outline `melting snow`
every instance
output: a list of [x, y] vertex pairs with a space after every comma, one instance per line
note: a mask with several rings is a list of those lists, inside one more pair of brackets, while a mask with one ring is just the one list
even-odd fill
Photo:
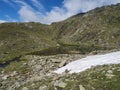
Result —
[[54, 71], [55, 73], [62, 74], [64, 72], [66, 71], [64, 70], [68, 70], [70, 74], [71, 73], [78, 73], [85, 70], [89, 68], [91, 68], [91, 66], [94, 66], [108, 64], [119, 64], [120, 62], [120, 51], [116, 52], [115, 52], [102, 55], [98, 55], [88, 56], [85, 58], [80, 59], [72, 62], [63, 67], [59, 68], [58, 70]]

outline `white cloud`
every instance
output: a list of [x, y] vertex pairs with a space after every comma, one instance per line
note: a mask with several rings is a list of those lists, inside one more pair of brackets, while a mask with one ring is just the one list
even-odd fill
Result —
[[[23, 21], [34, 21], [44, 23], [49, 24], [53, 22], [57, 22], [65, 19], [71, 16], [81, 12], [86, 12], [97, 7], [101, 7], [100, 6], [113, 4], [120, 3], [120, 0], [64, 0], [63, 3], [62, 7], [53, 7], [51, 11], [49, 12], [44, 13], [46, 14], [42, 14], [41, 10], [37, 11], [35, 10], [30, 6], [24, 2], [22, 1], [16, 1], [22, 4], [21, 8], [18, 13], [19, 13], [19, 14]], [[36, 5], [37, 8], [42, 7], [43, 7], [40, 2], [39, 2], [36, 0], [30, 0], [35, 3], [33, 4]]]
[[4, 23], [8, 21], [2, 20], [0, 20], [0, 23]]
[[38, 10], [40, 10], [44, 9], [43, 5], [37, 0], [31, 0], [33, 4], [37, 9], [38, 7]]
[[25, 6], [22, 6], [22, 7], [19, 12], [18, 12], [22, 20], [27, 21], [37, 21], [37, 17], [35, 13], [34, 12], [33, 13], [31, 9]]
[[[23, 1], [18, 1], [16, 0], [15, 2], [20, 5], [21, 8], [20, 9], [18, 12], [19, 16], [21, 20], [22, 21], [27, 22], [32, 21], [39, 22], [43, 21], [41, 20], [42, 16], [43, 15], [39, 12], [41, 11], [37, 11], [33, 9], [30, 5]], [[36, 0], [32, 0], [32, 3], [33, 1], [35, 5], [36, 3], [37, 7], [40, 6], [40, 2], [38, 5]]]
[[68, 16], [67, 14], [66, 16], [66, 13], [63, 8], [55, 7], [49, 12], [47, 12], [43, 19], [45, 22], [44, 23], [50, 24], [52, 22], [58, 22], [58, 21], [66, 19]]

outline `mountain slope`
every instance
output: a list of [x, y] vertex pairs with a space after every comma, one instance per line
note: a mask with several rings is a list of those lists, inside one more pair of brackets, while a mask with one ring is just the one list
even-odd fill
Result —
[[54, 23], [50, 25], [45, 25], [38, 23], [31, 22], [29, 23], [6, 23], [0, 24], [0, 62], [4, 62], [12, 60], [15, 58], [25, 54], [41, 54], [45, 53], [50, 54], [54, 52], [54, 54], [57, 53], [83, 53], [90, 52], [96, 50], [115, 49], [120, 49], [120, 4], [116, 4], [118, 5], [107, 6], [99, 8], [97, 8], [86, 13], [82, 13], [71, 17], [64, 21], [56, 23]]
[[[94, 9], [86, 13], [81, 13], [77, 15], [71, 17], [64, 21], [51, 24], [52, 25], [46, 25], [38, 23], [31, 22], [25, 23], [4, 23], [0, 24], [0, 90], [58, 90], [119, 90], [120, 86], [120, 66], [119, 62], [120, 52], [120, 4], [109, 6]], [[65, 72], [61, 75], [53, 72], [56, 70], [60, 70], [62, 67]], [[76, 73], [70, 74], [69, 70], [79, 70], [80, 73]], [[107, 53], [109, 52], [112, 54], [98, 55], [100, 54]], [[74, 60], [80, 59], [79, 62]], [[109, 65], [102, 65], [104, 64], [111, 64]], [[99, 54], [94, 56], [93, 54]], [[97, 67], [96, 65], [101, 65]], [[82, 70], [83, 68], [83, 72], [81, 72]], [[91, 66], [96, 66], [92, 67]]]
[[53, 42], [52, 38], [53, 38], [51, 33], [53, 32], [51, 31], [49, 26], [47, 25], [43, 25], [39, 23], [3, 23], [5, 24], [0, 24], [0, 62], [2, 62], [8, 60], [12, 60], [14, 58], [19, 56], [33, 51], [40, 50], [56, 45], [54, 40]]
[[76, 15], [62, 22], [56, 24], [58, 31], [58, 38], [62, 43], [73, 44], [77, 44], [93, 45], [97, 45], [102, 47], [106, 47], [115, 48], [120, 47], [120, 4], [116, 4], [118, 5], [109, 6], [105, 6], [100, 8], [97, 8], [93, 10], [86, 13]]

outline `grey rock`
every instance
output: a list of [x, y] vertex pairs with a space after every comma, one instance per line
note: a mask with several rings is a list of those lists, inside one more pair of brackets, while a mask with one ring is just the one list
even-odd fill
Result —
[[41, 80], [43, 78], [42, 74], [41, 76], [34, 76], [29, 80], [32, 82]]
[[1, 72], [3, 75], [4, 71], [4, 70], [2, 70]]
[[59, 65], [59, 67], [61, 67], [65, 65], [67, 61], [66, 59], [62, 61]]
[[112, 74], [114, 72], [112, 70], [108, 70], [107, 73]]
[[26, 87], [23, 87], [22, 90], [30, 90]]
[[109, 79], [113, 78], [113, 77], [116, 75], [112, 74], [107, 73], [107, 74], [104, 75]]
[[10, 75], [12, 77], [18, 74], [17, 71], [13, 71]]
[[79, 90], [84, 90], [86, 89], [82, 86], [84, 85], [79, 85]]
[[4, 80], [6, 80], [9, 76], [10, 75], [6, 75], [1, 78]]
[[54, 87], [55, 86], [62, 88], [65, 88], [67, 85], [68, 84], [61, 81], [57, 81], [54, 83]]
[[108, 70], [106, 74], [104, 75], [109, 79], [110, 79], [114, 77], [116, 75], [114, 75], [112, 70]]
[[36, 69], [39, 70], [37, 69], [42, 69], [42, 66], [40, 65], [36, 65]]
[[15, 84], [14, 84], [11, 86], [10, 86], [8, 90], [16, 90], [14, 89], [20, 87], [20, 86], [19, 82], [15, 82]]
[[60, 63], [62, 61], [59, 59], [52, 59], [50, 60], [54, 63]]
[[45, 85], [41, 86], [40, 85], [39, 90], [46, 90], [47, 88], [47, 86]]

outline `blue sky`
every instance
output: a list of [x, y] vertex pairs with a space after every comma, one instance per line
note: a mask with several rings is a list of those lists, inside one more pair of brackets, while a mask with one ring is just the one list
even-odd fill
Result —
[[86, 12], [97, 7], [119, 3], [120, 3], [120, 0], [0, 0], [0, 22], [27, 22], [31, 21], [45, 23], [45, 24], [49, 24], [53, 22], [56, 22], [61, 21], [69, 17], [78, 13], [85, 12]]

